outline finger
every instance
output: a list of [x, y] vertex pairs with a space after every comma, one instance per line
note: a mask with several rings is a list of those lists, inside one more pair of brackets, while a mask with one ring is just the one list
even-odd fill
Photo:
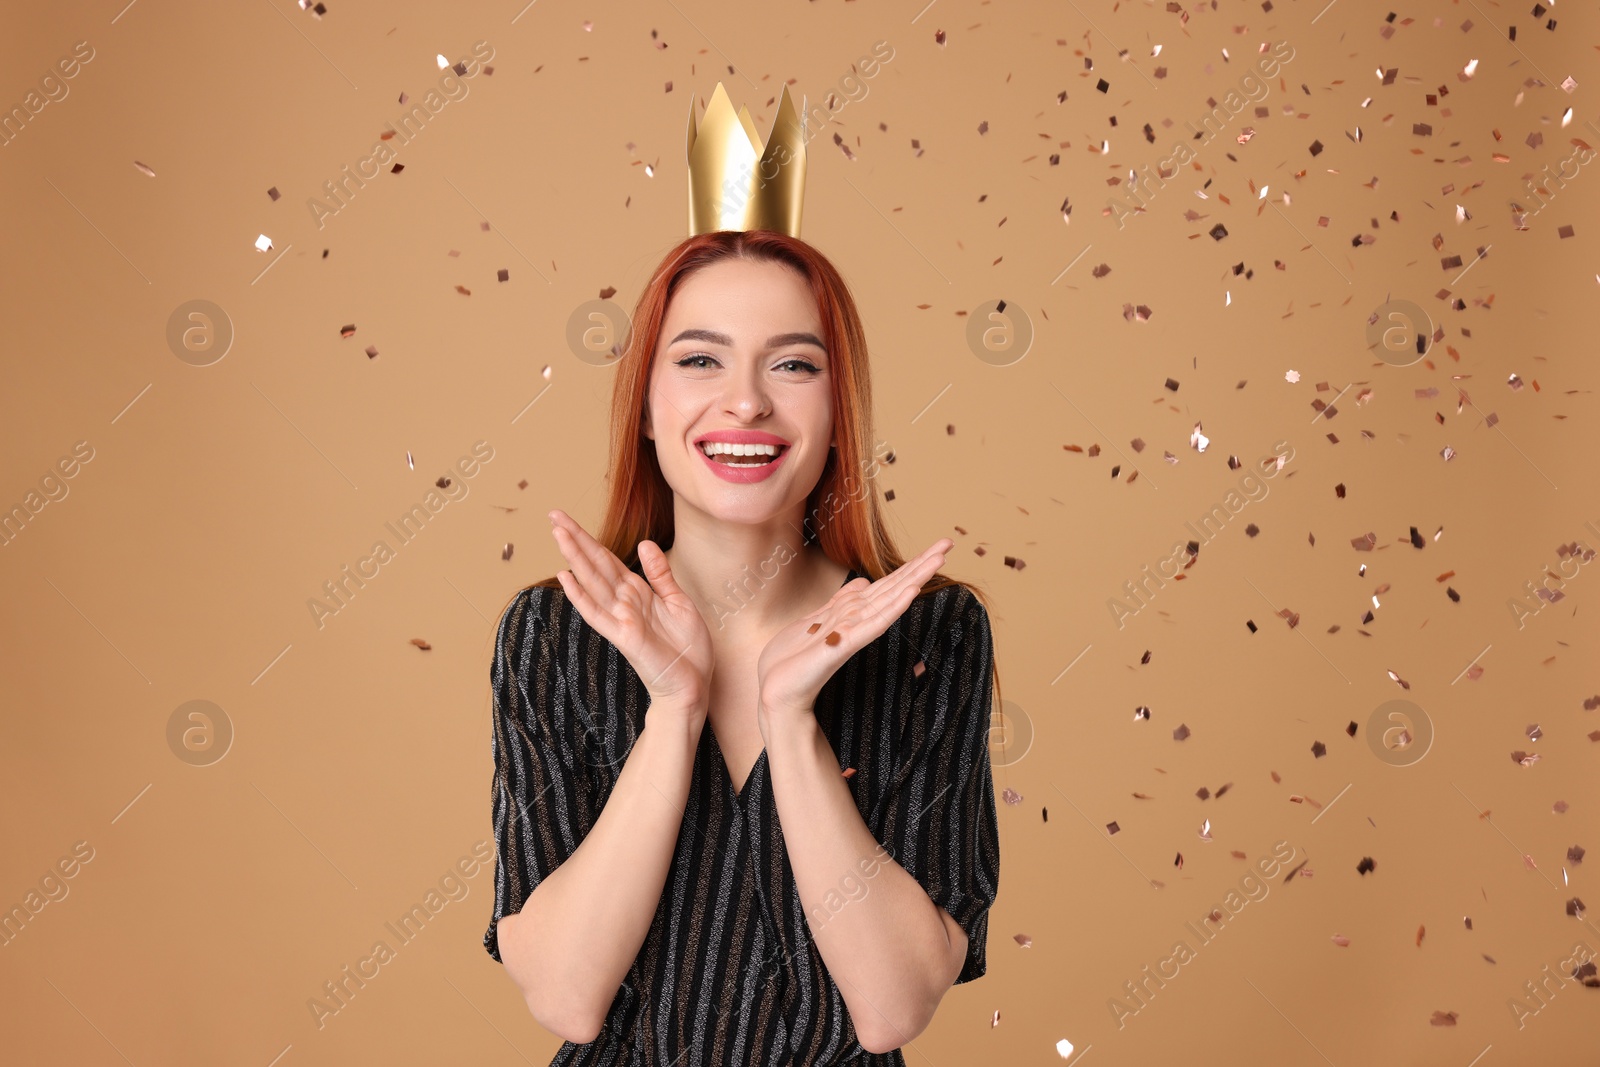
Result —
[[572, 520], [563, 514], [562, 519], [553, 529], [553, 534], [574, 576], [584, 587], [598, 608], [609, 612], [616, 599], [616, 588], [620, 580], [617, 576], [622, 570], [620, 563], [613, 554], [591, 538]]
[[942, 538], [918, 555], [870, 586], [865, 593], [870, 602], [876, 603], [893, 596], [908, 586], [918, 591], [926, 581], [942, 564], [948, 549], [939, 547], [948, 542], [953, 549], [953, 541], [948, 538]]
[[[672, 574], [664, 553], [654, 541], [646, 540], [639, 543], [639, 558], [647, 579], [657, 595], [664, 599], [679, 595], [683, 595]], [[648, 554], [644, 549], [648, 544], [649, 548]]]

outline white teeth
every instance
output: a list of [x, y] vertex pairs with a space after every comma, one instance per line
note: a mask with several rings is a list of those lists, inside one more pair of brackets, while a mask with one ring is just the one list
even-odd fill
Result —
[[779, 451], [779, 446], [763, 444], [734, 444], [723, 442], [714, 442], [708, 441], [702, 443], [700, 447], [709, 457], [719, 454], [726, 454], [746, 456], [759, 454], [763, 455], [776, 456]]

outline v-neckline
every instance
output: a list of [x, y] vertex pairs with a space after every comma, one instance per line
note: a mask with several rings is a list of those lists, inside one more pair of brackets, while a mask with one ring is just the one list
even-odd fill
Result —
[[714, 729], [708, 717], [705, 726], [718, 766], [717, 775], [725, 785], [735, 807], [739, 807], [741, 802], [747, 795], [761, 765], [767, 756], [767, 748], [762, 747], [739, 789], [735, 790], [732, 781], [732, 771], [726, 761], [726, 757], [716, 737]]
[[[732, 770], [727, 763], [725, 754], [716, 738], [715, 732], [708, 714], [704, 727], [704, 732], [709, 738], [711, 748], [718, 764], [717, 776], [736, 809], [740, 809], [744, 800], [748, 797], [752, 783], [756, 780], [759, 771], [768, 758], [767, 748], [763, 746], [751, 766], [742, 785], [737, 789], [733, 787]], [[848, 569], [848, 573], [840, 588], [856, 578], [864, 576], [852, 567]]]

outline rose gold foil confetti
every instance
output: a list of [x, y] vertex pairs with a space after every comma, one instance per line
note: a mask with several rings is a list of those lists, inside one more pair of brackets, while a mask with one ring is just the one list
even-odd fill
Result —
[[1437, 1010], [1433, 1012], [1431, 1019], [1431, 1024], [1435, 1026], [1456, 1026], [1457, 1012], [1442, 1012]]
[[1341, 934], [1335, 934], [1330, 938], [1335, 944], [1341, 947], [1348, 947], [1351, 943], [1349, 938]]
[[1029, 935], [1019, 933], [1014, 935], [1014, 939], [1021, 948], [1031, 948], [1032, 940]]
[[1010, 805], [1016, 805], [1022, 801], [1025, 797], [1007, 786], [1002, 793], [1002, 798], [1004, 802]]
[[426, 640], [419, 638], [411, 638], [410, 643], [423, 650], [431, 650], [431, 646]]
[[841, 772], [843, 778], [848, 779], [852, 777], [856, 774], [856, 768], [850, 767], [845, 769]]
[[841, 640], [841, 635], [836, 631], [830, 631], [825, 640], [825, 644], [830, 647], [838, 645]]

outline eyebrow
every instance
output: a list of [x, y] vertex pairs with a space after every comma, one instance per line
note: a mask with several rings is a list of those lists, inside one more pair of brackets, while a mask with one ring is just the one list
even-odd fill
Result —
[[[817, 336], [808, 332], [791, 332], [774, 335], [767, 340], [766, 349], [773, 349], [794, 344], [803, 344], [815, 346], [826, 354], [828, 349]], [[696, 340], [732, 348], [733, 340], [728, 335], [707, 329], [691, 328], [682, 331], [670, 342], [668, 346], [687, 340]]]

